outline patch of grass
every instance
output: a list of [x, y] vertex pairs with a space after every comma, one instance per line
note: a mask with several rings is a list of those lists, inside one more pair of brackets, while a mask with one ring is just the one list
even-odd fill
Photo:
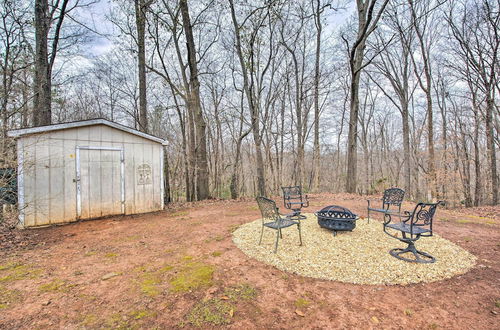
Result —
[[438, 329], [441, 327], [436, 323], [432, 323], [429, 325], [429, 329], [436, 330], [434, 329]]
[[171, 291], [174, 292], [186, 292], [209, 286], [212, 284], [212, 279], [214, 270], [214, 266], [199, 262], [189, 262], [181, 268], [174, 278], [170, 279]]
[[252, 205], [248, 207], [248, 210], [258, 210], [258, 208], [259, 210], [258, 205]]
[[308, 307], [311, 303], [311, 302], [303, 298], [298, 298], [295, 302], [295, 307], [299, 308], [303, 308]]
[[19, 280], [36, 278], [40, 274], [40, 270], [36, 269], [31, 266], [20, 263], [14, 262], [10, 262], [6, 264], [0, 265], [0, 283], [4, 282], [11, 282]]
[[188, 215], [190, 213], [187, 211], [178, 211], [168, 214], [169, 217], [184, 217]]
[[129, 329], [133, 329], [126, 317], [127, 316], [124, 316], [119, 313], [113, 313], [105, 322], [105, 326], [106, 328], [117, 329], [124, 329], [122, 330]]
[[406, 316], [410, 316], [410, 317], [414, 314], [413, 310], [409, 309], [405, 309], [404, 312], [404, 313]]
[[458, 223], [463, 224], [471, 223], [472, 222], [471, 220], [463, 219], [459, 219], [455, 221]]
[[159, 295], [162, 291], [160, 285], [163, 283], [162, 278], [163, 274], [173, 269], [173, 267], [169, 265], [166, 265], [156, 270], [148, 270], [147, 265], [144, 265], [134, 268], [135, 271], [140, 273], [140, 279], [137, 281], [141, 292], [147, 296], [152, 297]]
[[497, 299], [495, 302], [495, 306], [496, 308], [500, 308], [500, 299]]
[[224, 240], [224, 237], [219, 235], [215, 237], [214, 240], [219, 242], [220, 241]]
[[59, 279], [55, 279], [50, 282], [42, 285], [38, 286], [39, 291], [44, 292], [68, 292], [71, 288], [75, 286], [74, 284], [70, 284], [68, 281]]
[[234, 224], [230, 226], [229, 225], [228, 230], [231, 234], [232, 233], [241, 226], [237, 224]]
[[468, 236], [464, 237], [463, 236], [463, 240], [466, 242], [471, 242], [472, 240], [472, 238]]
[[129, 316], [133, 318], [134, 320], [138, 320], [151, 317], [155, 317], [157, 314], [156, 312], [149, 310], [139, 310], [135, 311], [129, 312]]
[[222, 301], [216, 298], [213, 298], [208, 300], [202, 301], [196, 304], [190, 311], [186, 316], [187, 322], [197, 327], [200, 327], [204, 325], [226, 325], [230, 323], [234, 312], [234, 309], [231, 304]]
[[217, 257], [222, 255], [222, 252], [220, 251], [215, 251], [211, 253], [212, 256]]
[[80, 323], [82, 326], [86, 327], [90, 327], [95, 328], [98, 322], [98, 317], [94, 314], [90, 313], [92, 314], [87, 314], [82, 316]]
[[233, 301], [244, 300], [249, 300], [254, 299], [257, 295], [257, 290], [249, 284], [247, 283], [242, 283], [242, 284], [235, 286], [230, 287], [225, 290], [223, 294]]
[[193, 260], [194, 257], [193, 256], [185, 255], [187, 256], [183, 256], [182, 259], [182, 260], [189, 261]]
[[97, 251], [89, 251], [85, 253], [85, 254], [83, 255], [87, 257], [92, 256], [97, 254]]
[[21, 299], [21, 291], [17, 290], [11, 290], [6, 288], [2, 286], [0, 286], [0, 309], [5, 309], [9, 307], [12, 303], [17, 302]]
[[147, 296], [152, 297], [159, 295], [161, 292], [161, 288], [160, 290], [159, 286], [162, 282], [160, 277], [157, 274], [153, 273], [146, 273], [141, 276], [140, 285], [141, 292]]
[[106, 258], [112, 259], [117, 257], [118, 255], [117, 253], [109, 252], [111, 253], [106, 253], [105, 255], [105, 259]]

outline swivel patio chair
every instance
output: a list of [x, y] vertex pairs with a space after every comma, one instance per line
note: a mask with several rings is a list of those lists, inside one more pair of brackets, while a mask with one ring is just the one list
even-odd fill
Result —
[[293, 213], [291, 217], [292, 219], [301, 220], [306, 219], [307, 216], [301, 215], [301, 209], [309, 207], [309, 202], [307, 194], [303, 196], [301, 186], [290, 186], [288, 187], [282, 187], [284, 204], [285, 208], [290, 209]]
[[[433, 219], [438, 205], [444, 205], [444, 202], [440, 201], [436, 203], [418, 203], [412, 213], [405, 210], [404, 215], [397, 216], [403, 220], [395, 223], [391, 223], [392, 215], [389, 213], [385, 214], [384, 219], [384, 233], [409, 245], [405, 249], [397, 248], [388, 251], [392, 256], [404, 261], [420, 263], [433, 263], [437, 260], [433, 256], [425, 252], [417, 250], [414, 243], [421, 237], [431, 237], [433, 234]], [[387, 231], [387, 229], [397, 230], [401, 232], [401, 237], [394, 235]], [[414, 259], [402, 256], [406, 253], [413, 253]]]
[[282, 215], [280, 214], [275, 202], [273, 200], [263, 197], [257, 197], [256, 200], [262, 215], [262, 226], [260, 238], [259, 245], [261, 244], [264, 230], [264, 227], [270, 228], [277, 231], [274, 253], [278, 252], [277, 251], [279, 238], [282, 238], [282, 229], [295, 225], [297, 226], [299, 233], [300, 246], [302, 246], [300, 219], [296, 220], [291, 220], [290, 217], [292, 215]]
[[[401, 211], [401, 205], [404, 199], [405, 191], [399, 188], [391, 188], [385, 190], [383, 196], [381, 200], [382, 204], [380, 208], [372, 207], [370, 203], [374, 200], [367, 200], [368, 204], [367, 210], [368, 212], [368, 224], [370, 220], [370, 211], [384, 214], [384, 216], [387, 214], [399, 214]], [[397, 212], [395, 208], [391, 210], [391, 206], [397, 207]]]

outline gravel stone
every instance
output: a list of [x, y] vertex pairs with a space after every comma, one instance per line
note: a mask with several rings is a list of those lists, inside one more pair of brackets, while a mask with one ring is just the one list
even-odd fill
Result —
[[316, 217], [312, 214], [305, 214], [308, 218], [301, 221], [303, 246], [299, 246], [298, 230], [293, 226], [282, 230], [283, 238], [279, 242], [278, 252], [273, 254], [276, 231], [265, 227], [262, 244], [258, 245], [262, 224], [261, 219], [242, 225], [233, 232], [233, 242], [247, 255], [260, 261], [274, 266], [281, 270], [309, 277], [357, 284], [386, 285], [404, 285], [416, 283], [437, 281], [465, 273], [475, 265], [476, 257], [459, 246], [435, 234], [431, 237], [422, 238], [416, 242], [417, 249], [430, 253], [438, 260], [432, 264], [421, 264], [406, 262], [393, 257], [387, 252], [393, 248], [403, 248], [407, 245], [385, 234], [382, 223], [374, 220], [367, 223], [367, 219], [359, 219], [353, 232], [338, 232], [335, 238], [330, 230], [319, 227]]

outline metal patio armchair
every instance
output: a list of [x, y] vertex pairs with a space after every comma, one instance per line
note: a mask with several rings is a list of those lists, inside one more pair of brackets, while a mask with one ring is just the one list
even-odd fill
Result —
[[[433, 234], [433, 219], [438, 205], [444, 205], [443, 200], [436, 203], [418, 203], [412, 212], [405, 211], [403, 215], [399, 215], [402, 221], [395, 223], [391, 223], [392, 216], [389, 213], [384, 215], [384, 233], [409, 245], [405, 249], [396, 248], [389, 251], [390, 254], [398, 259], [410, 262], [423, 263], [433, 263], [437, 260], [433, 256], [425, 252], [417, 250], [414, 243], [421, 237], [431, 237]], [[386, 230], [389, 229], [400, 231], [402, 236], [400, 237], [393, 235]], [[406, 253], [412, 253], [416, 259], [413, 259], [401, 256]]]
[[309, 204], [308, 196], [302, 194], [302, 190], [301, 186], [290, 186], [288, 187], [282, 187], [284, 204], [284, 207], [292, 211], [293, 213], [291, 218], [301, 220], [306, 219], [307, 216], [301, 215], [301, 208], [308, 208]]
[[267, 227], [277, 231], [274, 253], [278, 252], [277, 251], [279, 238], [282, 238], [282, 229], [295, 225], [297, 226], [299, 233], [300, 246], [302, 246], [301, 228], [300, 223], [300, 219], [294, 220], [290, 219], [290, 215], [282, 215], [280, 214], [275, 202], [273, 200], [263, 197], [257, 197], [256, 200], [262, 215], [262, 226], [260, 238], [259, 245], [261, 244], [264, 230], [264, 227]]
[[[371, 200], [367, 200], [368, 204], [367, 208], [368, 214], [368, 224], [370, 220], [370, 211], [384, 214], [384, 216], [387, 214], [401, 214], [401, 205], [404, 199], [405, 191], [399, 188], [391, 188], [385, 190], [383, 196], [381, 200], [382, 204], [381, 208], [373, 207], [371, 205]], [[397, 207], [397, 211], [389, 209], [392, 206]]]

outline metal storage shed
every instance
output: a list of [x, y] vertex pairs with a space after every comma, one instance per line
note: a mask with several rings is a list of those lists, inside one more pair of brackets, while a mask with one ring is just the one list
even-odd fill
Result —
[[35, 227], [114, 215], [144, 213], [163, 209], [164, 203], [163, 166], [164, 140], [119, 124], [101, 119], [74, 122], [8, 131], [8, 136], [17, 138], [19, 227]]

